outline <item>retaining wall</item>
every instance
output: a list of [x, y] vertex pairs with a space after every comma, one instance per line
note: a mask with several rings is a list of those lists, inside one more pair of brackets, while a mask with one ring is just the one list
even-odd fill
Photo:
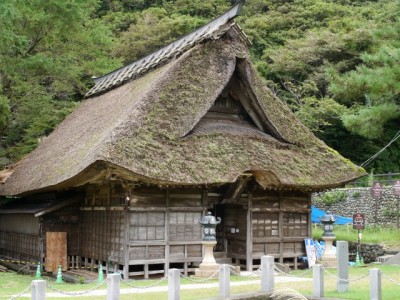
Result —
[[[370, 187], [362, 188], [348, 188], [336, 189], [320, 193], [314, 193], [312, 196], [312, 204], [321, 209], [330, 213], [352, 218], [353, 214], [359, 212], [365, 215], [367, 225], [391, 225], [398, 226], [399, 213], [399, 202], [400, 196], [395, 196], [393, 193], [393, 187], [389, 186], [383, 188], [381, 197], [377, 198], [372, 196]], [[328, 206], [320, 201], [325, 193], [330, 193], [333, 199], [336, 194], [338, 200], [339, 201]], [[345, 197], [340, 197], [344, 194], [345, 192]]]

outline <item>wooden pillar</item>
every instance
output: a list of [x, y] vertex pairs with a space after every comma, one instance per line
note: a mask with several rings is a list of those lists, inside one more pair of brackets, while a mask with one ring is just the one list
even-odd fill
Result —
[[130, 217], [130, 212], [127, 208], [125, 211], [125, 223], [124, 242], [124, 250], [123, 248], [124, 254], [124, 266], [123, 271], [124, 279], [128, 279], [129, 277], [129, 237]]
[[164, 232], [166, 244], [165, 245], [165, 255], [164, 274], [166, 275], [168, 274], [170, 261], [169, 260], [170, 254], [169, 237], [169, 233], [170, 213], [170, 190], [167, 189], [165, 194], [166, 200], [165, 222], [165, 232]]
[[284, 245], [283, 240], [283, 210], [282, 212], [283, 206], [283, 198], [282, 193], [283, 192], [279, 193], [279, 215], [278, 228], [280, 240], [279, 253], [279, 261], [282, 265], [283, 261], [283, 249]]
[[247, 213], [246, 244], [246, 270], [248, 271], [252, 271], [253, 267], [253, 254], [252, 256], [253, 248], [253, 236], [252, 231], [253, 233], [252, 226], [252, 195], [250, 191], [248, 194], [248, 208]]

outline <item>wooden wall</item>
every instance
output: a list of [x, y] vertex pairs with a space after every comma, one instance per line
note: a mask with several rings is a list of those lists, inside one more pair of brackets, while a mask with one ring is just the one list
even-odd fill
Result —
[[40, 229], [39, 220], [31, 214], [2, 214], [0, 217], [0, 255], [10, 259], [31, 262], [36, 262], [40, 260], [39, 227]]
[[202, 261], [202, 248], [201, 244], [202, 234], [198, 220], [209, 210], [224, 220], [217, 230], [218, 250], [226, 257], [231, 258], [238, 264], [250, 269], [256, 268], [262, 255], [273, 255], [277, 261], [297, 267], [297, 257], [305, 255], [304, 238], [310, 236], [310, 194], [298, 192], [281, 192], [257, 190], [242, 195], [236, 203], [221, 204], [223, 197], [223, 189], [207, 190], [190, 188], [176, 189], [165, 189], [153, 187], [125, 188], [116, 184], [88, 188], [85, 204], [81, 209], [80, 222], [80, 256], [101, 261], [109, 260], [127, 276], [142, 275], [146, 277], [153, 274], [166, 272], [169, 267], [178, 267], [187, 273]]

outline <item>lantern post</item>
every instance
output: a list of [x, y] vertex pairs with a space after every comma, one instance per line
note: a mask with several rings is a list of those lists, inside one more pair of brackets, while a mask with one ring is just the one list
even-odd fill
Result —
[[216, 218], [212, 216], [211, 212], [208, 212], [207, 215], [198, 220], [199, 224], [203, 227], [204, 236], [202, 240], [202, 244], [204, 248], [204, 256], [202, 262], [199, 266], [199, 268], [195, 269], [195, 277], [209, 277], [213, 275], [217, 275], [219, 268], [219, 264], [216, 263], [213, 253], [213, 249], [217, 242], [215, 237], [216, 233], [216, 226], [221, 223], [221, 218]]
[[336, 256], [333, 249], [333, 242], [336, 238], [334, 233], [333, 232], [333, 225], [335, 221], [335, 220], [334, 216], [330, 214], [326, 214], [321, 218], [321, 222], [323, 226], [324, 233], [322, 234], [322, 238], [325, 242], [325, 250], [320, 260], [321, 260], [322, 265], [326, 267], [332, 267], [336, 266], [337, 261]]
[[396, 196], [397, 200], [397, 209], [396, 213], [397, 219], [397, 229], [400, 229], [400, 219], [399, 221], [400, 215], [400, 196], [400, 180], [397, 180], [393, 187], [393, 194]]

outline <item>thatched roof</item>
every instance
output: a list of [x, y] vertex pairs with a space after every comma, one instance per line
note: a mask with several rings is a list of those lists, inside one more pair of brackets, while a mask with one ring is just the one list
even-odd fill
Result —
[[[227, 21], [228, 30], [216, 40], [212, 38], [194, 46], [181, 55], [135, 79], [99, 95], [87, 99], [70, 115], [29, 155], [23, 160], [0, 188], [0, 194], [15, 195], [27, 194], [42, 190], [52, 190], [75, 187], [90, 182], [118, 177], [135, 181], [173, 185], [206, 185], [233, 182], [244, 173], [252, 174], [262, 187], [308, 188], [313, 189], [335, 187], [364, 175], [364, 171], [318, 140], [266, 86], [257, 75], [249, 59], [249, 54], [242, 36], [234, 23]], [[218, 120], [205, 118], [220, 94], [231, 88], [241, 99], [252, 121], [224, 119]]]

